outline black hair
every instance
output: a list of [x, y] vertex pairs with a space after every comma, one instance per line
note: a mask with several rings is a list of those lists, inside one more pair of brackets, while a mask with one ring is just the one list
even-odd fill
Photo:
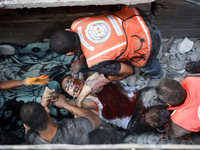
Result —
[[37, 131], [41, 131], [46, 129], [49, 121], [47, 120], [49, 119], [47, 113], [44, 108], [40, 103], [34, 102], [28, 102], [24, 104], [23, 104], [20, 111], [20, 116], [23, 123], [24, 123], [32, 129], [36, 130]]
[[50, 47], [55, 53], [60, 54], [65, 54], [69, 52], [73, 52], [74, 50], [78, 49], [79, 40], [77, 39], [79, 38], [77, 34], [78, 33], [76, 33], [72, 31], [61, 30], [57, 30], [57, 31], [53, 33], [50, 39], [50, 43], [49, 45]]
[[59, 81], [61, 87], [62, 87], [62, 83], [65, 78], [68, 77], [72, 77], [72, 75], [71, 74], [67, 74], [63, 76], [62, 76]]
[[178, 81], [168, 78], [163, 78], [165, 79], [161, 79], [158, 84], [156, 88], [154, 89], [156, 89], [157, 97], [162, 100], [162, 101], [171, 105], [172, 106], [179, 106], [183, 104], [187, 95], [187, 93], [186, 91]]
[[169, 122], [170, 120], [170, 112], [165, 108], [167, 107], [160, 105], [156, 105], [158, 106], [154, 106], [147, 108], [147, 109], [144, 114], [150, 113], [150, 115], [148, 115], [152, 118], [150, 118], [152, 123], [150, 124], [149, 125], [154, 128], [163, 127], [164, 125], [165, 124]]

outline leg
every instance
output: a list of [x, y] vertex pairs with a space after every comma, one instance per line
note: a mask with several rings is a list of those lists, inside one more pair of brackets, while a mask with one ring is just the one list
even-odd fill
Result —
[[143, 67], [140, 68], [140, 70], [151, 75], [149, 76], [154, 79], [158, 79], [161, 78], [163, 73], [162, 68], [158, 60], [156, 59], [154, 59], [154, 60], [148, 63]]

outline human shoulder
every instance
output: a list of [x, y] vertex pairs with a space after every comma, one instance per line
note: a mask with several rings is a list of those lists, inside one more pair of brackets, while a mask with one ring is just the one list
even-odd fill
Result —
[[86, 131], [88, 130], [89, 132], [93, 130], [93, 126], [90, 120], [84, 117], [79, 117], [79, 118], [63, 119], [62, 122], [59, 123], [60, 125], [61, 126], [69, 128], [67, 129], [72, 128], [76, 128], [78, 131], [81, 127], [82, 128], [86, 129]]
[[37, 131], [30, 129], [29, 129], [25, 135], [25, 140], [27, 144], [48, 144], [43, 138], [42, 140], [42, 136], [41, 138], [39, 134]]
[[183, 136], [183, 135], [191, 133], [191, 131], [187, 130], [176, 124], [172, 121], [171, 120], [170, 125], [168, 132], [168, 135], [172, 137], [173, 138], [177, 138]]
[[57, 133], [52, 142], [55, 143], [79, 144], [88, 144], [89, 142], [89, 136], [88, 138], [89, 133], [93, 130], [93, 128], [92, 124], [89, 119], [82, 117], [78, 117], [80, 118], [69, 119], [65, 119], [58, 123], [58, 128]]

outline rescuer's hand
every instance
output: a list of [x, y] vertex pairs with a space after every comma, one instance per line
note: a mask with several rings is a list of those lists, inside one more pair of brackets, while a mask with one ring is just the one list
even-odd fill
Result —
[[24, 84], [27, 85], [41, 85], [49, 83], [50, 78], [49, 80], [49, 78], [50, 77], [45, 74], [42, 75], [38, 77], [35, 77], [27, 78], [24, 80]]
[[85, 81], [85, 84], [91, 88], [91, 94], [94, 94], [100, 92], [106, 84], [110, 83], [111, 81], [107, 79], [104, 75], [105, 74], [101, 74], [99, 75], [95, 78], [94, 79]]

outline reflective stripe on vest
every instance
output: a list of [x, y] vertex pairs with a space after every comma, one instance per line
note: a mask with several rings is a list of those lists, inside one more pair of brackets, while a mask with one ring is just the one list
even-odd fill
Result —
[[119, 61], [130, 61], [133, 65], [141, 67], [145, 65], [149, 57], [151, 49], [151, 39], [150, 34], [148, 28], [137, 10], [127, 7], [113, 14], [103, 14], [98, 16], [90, 17], [85, 17], [77, 20], [73, 23], [71, 27], [73, 31], [77, 32], [80, 38], [83, 54], [85, 55], [87, 62], [89, 68], [101, 62], [112, 60], [116, 60], [116, 58], [120, 56]]
[[185, 102], [181, 106], [177, 107], [169, 107], [168, 110], [174, 110], [174, 111], [171, 116], [172, 121], [176, 124], [187, 130], [191, 131], [196, 132], [200, 131], [200, 91], [199, 93], [200, 85], [200, 77], [186, 77], [182, 83], [181, 83], [183, 87], [187, 92], [187, 96]]

